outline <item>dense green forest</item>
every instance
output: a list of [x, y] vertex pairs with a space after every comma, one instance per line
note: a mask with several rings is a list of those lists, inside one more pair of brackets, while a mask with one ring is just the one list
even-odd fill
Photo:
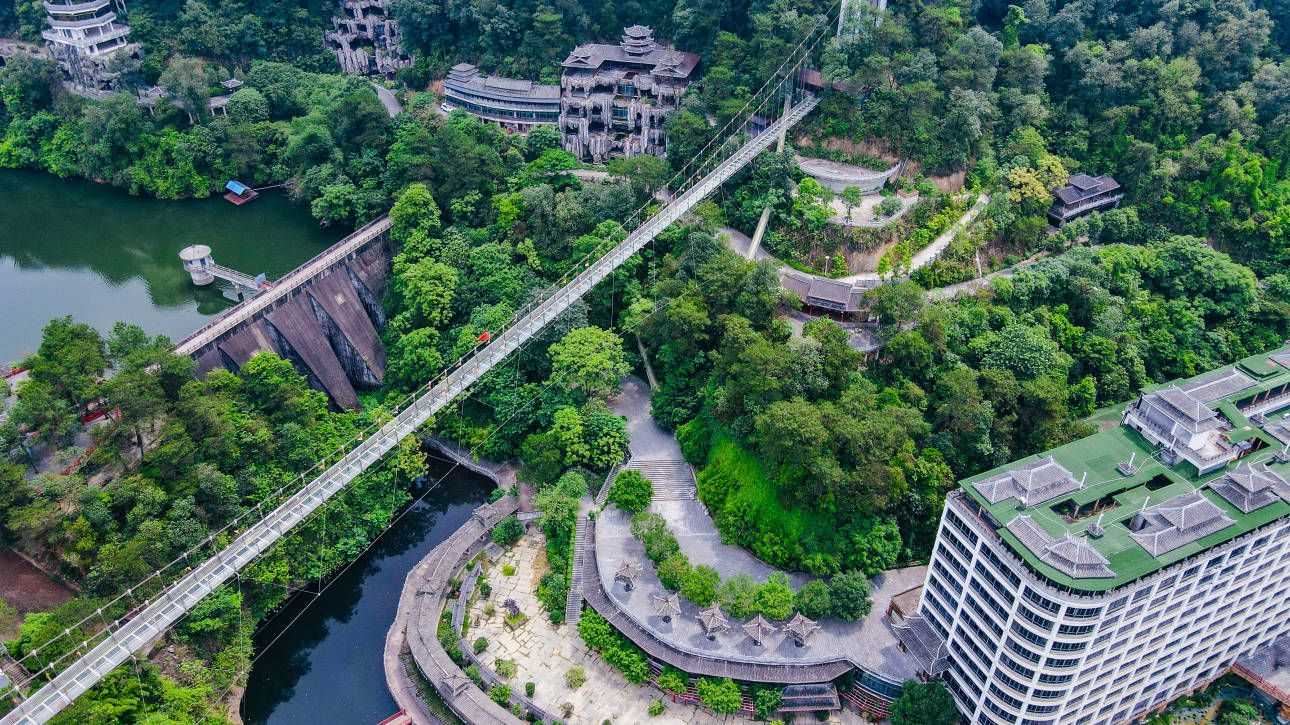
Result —
[[860, 355], [846, 345], [847, 333], [824, 319], [808, 324], [799, 338], [774, 314], [780, 293], [773, 267], [748, 263], [716, 244], [706, 231], [691, 230], [687, 254], [670, 263], [657, 289], [661, 311], [643, 329], [662, 388], [654, 397], [655, 419], [675, 426], [688, 459], [705, 466], [698, 489], [724, 535], [772, 563], [824, 575], [855, 569], [871, 574], [926, 555], [945, 494], [958, 479], [1085, 435], [1093, 430], [1078, 421], [1098, 407], [1130, 398], [1144, 385], [1198, 372], [1281, 343], [1290, 329], [1290, 313], [1283, 283], [1262, 291], [1253, 272], [1192, 237], [1165, 235], [1142, 244], [1126, 244], [1105, 235], [1099, 248], [1082, 247], [1018, 272], [976, 296], [928, 306], [916, 283], [889, 284], [873, 293], [872, 310], [882, 316], [886, 343], [879, 362], [859, 373]]
[[[6, 451], [18, 438], [17, 424], [29, 426], [54, 448], [68, 446], [79, 414], [89, 401], [99, 401], [121, 412], [117, 422], [95, 429], [99, 445], [75, 475], [42, 474], [27, 481], [22, 466], [0, 463], [0, 507], [4, 510], [2, 541], [29, 551], [82, 590], [74, 600], [52, 611], [28, 614], [7, 650], [34, 672], [80, 647], [80, 642], [157, 591], [158, 580], [146, 581], [155, 570], [177, 575], [170, 563], [191, 549], [198, 556], [230, 541], [240, 517], [256, 518], [260, 506], [277, 505], [322, 453], [336, 449], [382, 414], [379, 408], [363, 413], [329, 411], [324, 395], [312, 390], [290, 364], [270, 354], [259, 354], [235, 374], [219, 370], [197, 382], [190, 359], [173, 355], [166, 338], [150, 338], [134, 325], [119, 324], [106, 339], [89, 327], [61, 317], [48, 324], [38, 353], [27, 361], [32, 379], [22, 387], [12, 421], [0, 429]], [[219, 589], [170, 632], [169, 649], [138, 669], [123, 668], [57, 718], [56, 722], [223, 723], [219, 703], [244, 682], [252, 657], [250, 637], [256, 624], [304, 583], [323, 578], [349, 562], [384, 529], [426, 463], [417, 446], [403, 446], [384, 467], [377, 467], [332, 501], [325, 515], [305, 525], [301, 534], [274, 547], [233, 584]], [[102, 379], [110, 365], [115, 375]]]

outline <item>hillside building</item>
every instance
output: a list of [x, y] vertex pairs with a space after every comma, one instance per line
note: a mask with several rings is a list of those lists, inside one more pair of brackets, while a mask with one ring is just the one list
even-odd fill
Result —
[[652, 29], [638, 24], [625, 29], [620, 44], [589, 44], [576, 47], [562, 64], [560, 110], [558, 125], [563, 135], [563, 147], [585, 161], [602, 162], [613, 157], [632, 157], [643, 154], [666, 155], [665, 117], [668, 111], [678, 109], [681, 99], [700, 60], [698, 55], [667, 49], [654, 40]]
[[140, 46], [129, 42], [130, 27], [118, 21], [117, 9], [112, 0], [89, 0], [85, 2], [52, 2], [45, 0], [43, 6], [47, 14], [48, 28], [42, 31], [42, 35], [74, 89], [84, 91], [105, 91], [113, 89], [119, 73], [111, 68], [110, 61], [122, 52], [132, 55], [140, 55]]
[[923, 677], [942, 677], [968, 722], [983, 725], [1114, 725], [1135, 721], [1221, 675], [1240, 658], [1257, 656], [1290, 630], [1290, 482], [1289, 456], [1290, 351], [1289, 347], [1148, 392], [1125, 408], [1121, 426], [968, 479], [947, 499], [918, 611], [903, 624], [907, 651], [921, 654]]
[[1109, 176], [1105, 175], [1093, 177], [1083, 173], [1077, 173], [1070, 177], [1067, 184], [1056, 192], [1057, 199], [1047, 214], [1050, 225], [1059, 229], [1067, 223], [1073, 220], [1097, 211], [1103, 211], [1117, 207], [1125, 195], [1119, 183]]
[[444, 82], [445, 105], [447, 109], [461, 108], [484, 120], [495, 123], [511, 131], [526, 132], [535, 125], [555, 123], [559, 118], [561, 107], [560, 86], [537, 84], [533, 81], [481, 75], [475, 65], [461, 63], [452, 68]]

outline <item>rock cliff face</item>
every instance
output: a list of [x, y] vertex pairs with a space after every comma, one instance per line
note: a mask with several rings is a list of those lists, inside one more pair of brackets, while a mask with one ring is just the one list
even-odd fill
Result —
[[385, 0], [346, 0], [342, 6], [346, 15], [332, 18], [333, 29], [324, 32], [326, 42], [336, 55], [344, 72], [354, 75], [379, 75], [392, 78], [396, 69], [411, 65], [414, 59], [403, 49], [401, 35], [394, 20], [389, 18]]
[[612, 157], [632, 157], [644, 154], [664, 155], [666, 150], [666, 136], [663, 126], [667, 110], [649, 100], [634, 98], [629, 100], [617, 99], [610, 93], [598, 93], [585, 97], [569, 97], [562, 105], [562, 112], [558, 124], [564, 135], [564, 149], [582, 158], [601, 163]]

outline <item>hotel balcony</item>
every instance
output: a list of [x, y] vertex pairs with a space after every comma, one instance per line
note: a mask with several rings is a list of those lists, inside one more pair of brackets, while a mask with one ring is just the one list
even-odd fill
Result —
[[64, 20], [52, 16], [48, 18], [49, 25], [55, 29], [83, 29], [106, 25], [113, 22], [117, 19], [116, 13], [110, 11], [105, 14], [76, 20]]
[[126, 37], [130, 30], [128, 26], [114, 26], [96, 34], [87, 33], [84, 38], [66, 37], [54, 30], [46, 30], [41, 33], [43, 38], [53, 44], [73, 47], [85, 53], [92, 55], [115, 50], [124, 43], [113, 44], [110, 48], [98, 48], [103, 44]]
[[1048, 212], [1049, 220], [1059, 226], [1087, 213], [1098, 210], [1117, 207], [1124, 196], [1123, 192], [1106, 196], [1094, 198], [1073, 206], [1066, 206], [1054, 205]]
[[72, 3], [52, 3], [47, 0], [44, 0], [43, 6], [47, 14], [52, 15], [71, 15], [94, 12], [102, 9], [108, 6], [111, 0], [89, 0], [88, 2]]

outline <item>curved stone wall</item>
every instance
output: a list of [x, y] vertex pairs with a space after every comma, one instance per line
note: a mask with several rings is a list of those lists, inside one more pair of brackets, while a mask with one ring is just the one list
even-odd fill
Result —
[[840, 192], [849, 187], [855, 187], [866, 193], [878, 192], [888, 180], [899, 174], [903, 165], [899, 163], [885, 171], [874, 171], [857, 166], [820, 159], [798, 156], [794, 157], [802, 171], [836, 192]]

